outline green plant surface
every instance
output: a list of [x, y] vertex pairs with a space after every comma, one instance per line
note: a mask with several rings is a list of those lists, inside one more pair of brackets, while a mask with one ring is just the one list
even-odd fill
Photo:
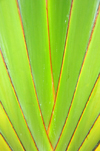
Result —
[[[93, 131], [95, 132], [95, 136], [99, 136], [90, 141], [93, 141], [93, 143], [87, 143], [93, 148], [95, 148], [91, 146], [94, 144], [95, 146], [97, 142], [96, 143], [96, 138], [98, 142], [99, 138], [100, 138], [99, 127], [100, 123], [99, 125], [100, 120], [99, 114], [100, 110], [100, 102], [98, 101], [100, 98], [99, 92], [100, 90], [100, 76], [93, 90], [93, 92], [90, 97], [86, 104], [86, 105], [83, 112], [82, 113], [79, 121], [78, 122], [76, 130], [73, 136], [71, 141], [70, 142], [69, 149], [67, 150], [74, 150], [74, 147], [77, 151], [78, 149], [80, 146], [80, 145], [84, 139], [85, 137], [88, 133], [91, 126], [92, 124], [93, 126], [95, 119], [96, 121], [97, 116], [98, 116], [98, 121], [99, 121], [98, 123], [97, 121], [98, 125], [97, 123], [98, 129], [96, 126], [95, 130], [93, 127]], [[80, 135], [82, 131], [83, 135]], [[88, 142], [89, 138], [89, 136], [87, 139]], [[87, 146], [86, 144], [85, 147]], [[88, 122], [87, 120], [88, 118]], [[96, 130], [97, 128], [97, 132]], [[83, 150], [85, 150], [84, 148]], [[89, 150], [88, 148], [87, 150]], [[92, 150], [91, 148], [90, 150]]]
[[[3, 92], [1, 93], [0, 94], [0, 99], [2, 103], [2, 105], [6, 111], [7, 115], [8, 114], [12, 124], [16, 131], [18, 135], [20, 140], [21, 140], [22, 144], [26, 144], [24, 145], [27, 151], [28, 149], [33, 150], [35, 150], [35, 146], [29, 132], [25, 122], [24, 119], [22, 111], [20, 107], [20, 105], [13, 88], [11, 82], [5, 65], [3, 61], [2, 55], [0, 52], [0, 65], [1, 69], [0, 76], [0, 92]], [[1, 124], [0, 127], [0, 132], [2, 132], [2, 131], [1, 125], [3, 128], [5, 125], [5, 127], [8, 125], [3, 124], [3, 121], [2, 122], [2, 126]], [[27, 141], [27, 140], [30, 140], [28, 144]], [[12, 137], [12, 135], [9, 135], [9, 137]], [[3, 133], [7, 131], [6, 130], [4, 131], [3, 132]], [[8, 132], [8, 127], [7, 130]], [[6, 86], [5, 84], [6, 82]], [[2, 121], [3, 119], [2, 117]], [[13, 139], [14, 141], [14, 138]]]
[[97, 145], [100, 140], [100, 64], [100, 0], [86, 0], [82, 1], [78, 0], [32, 0], [1, 0], [0, 3], [0, 151], [7, 151], [11, 150], [16, 151], [65, 151], [65, 150], [72, 151], [78, 151], [76, 150], [85, 151], [97, 150], [100, 148]]
[[[94, 67], [92, 69], [92, 64], [91, 66], [90, 61], [92, 62], [91, 55], [93, 54], [93, 58], [94, 56], [93, 52], [94, 53], [96, 53], [97, 58], [100, 53], [99, 49], [92, 51], [92, 53], [92, 54], [91, 54], [89, 50], [89, 55], [84, 53], [86, 53], [89, 41], [90, 36], [93, 28], [94, 20], [95, 17], [97, 13], [98, 1], [93, 1], [93, 3], [90, 2], [92, 1], [83, 1], [81, 2], [77, 0], [78, 1], [73, 1], [73, 5], [71, 19], [69, 29], [68, 39], [66, 48], [66, 52], [64, 62], [63, 68], [60, 85], [59, 87], [55, 108], [54, 113], [52, 117], [52, 120], [49, 134], [51, 141], [53, 144], [53, 146], [55, 146], [59, 137], [66, 118], [68, 114], [68, 112], [71, 102], [73, 98], [74, 90], [76, 93], [76, 84], [78, 79], [80, 79], [81, 85], [79, 89], [80, 92], [78, 92], [78, 88], [80, 84], [78, 85], [77, 89], [78, 101], [76, 98], [76, 101], [80, 103], [80, 98], [82, 103], [83, 107], [79, 107], [81, 111], [84, 106], [84, 103], [82, 102], [82, 98], [84, 102], [85, 102], [89, 95], [92, 87], [99, 73], [100, 69], [100, 62], [98, 65], [98, 63], [100, 59], [99, 57], [97, 64], [93, 66], [97, 65], [96, 72], [94, 72], [94, 76], [91, 75], [91, 71], [88, 70], [94, 70]], [[85, 55], [86, 57], [86, 62], [88, 61], [88, 67], [85, 68], [85, 64], [84, 66], [85, 70], [84, 77], [81, 78], [80, 74], [83, 75], [83, 72], [80, 73], [80, 71], [83, 66]], [[87, 83], [89, 84], [88, 78], [90, 80], [90, 84], [87, 88], [89, 90], [86, 90], [86, 88]], [[85, 90], [87, 94], [84, 94], [82, 88]], [[75, 113], [77, 110], [73, 105]], [[81, 12], [81, 16], [84, 16], [81, 18], [78, 16], [80, 16], [80, 12]], [[96, 63], [97, 60], [95, 56], [94, 62], [95, 61]], [[99, 47], [100, 47], [99, 40], [98, 38], [98, 43]], [[88, 56], [91, 60], [87, 60]], [[80, 6], [78, 3], [81, 3], [81, 8]], [[82, 10], [83, 10], [86, 9], [86, 11], [81, 11]], [[78, 26], [78, 32], [76, 29]], [[71, 117], [69, 119], [72, 121]], [[88, 11], [88, 7], [90, 11]], [[75, 114], [73, 111], [74, 115], [75, 117]], [[79, 22], [79, 17], [80, 19], [80, 21]], [[84, 4], [87, 3], [87, 5]], [[83, 33], [81, 32], [84, 31]]]
[[[2, 121], [0, 128], [0, 129], [4, 135], [4, 136], [8, 141], [8, 145], [9, 143], [12, 147], [11, 146], [12, 150], [16, 150], [17, 151], [18, 150], [23, 151], [23, 147], [22, 147], [16, 134], [14, 130], [13, 128], [12, 130], [12, 126], [8, 118], [7, 117], [7, 116], [0, 102], [0, 121]], [[10, 135], [11, 133], [12, 137]], [[13, 143], [14, 140], [15, 143]]]
[[[16, 1], [12, 1], [12, 3], [10, 3], [11, 1], [9, 0], [7, 1], [1, 1], [0, 4], [0, 19], [1, 17], [0, 26], [0, 35], [2, 35], [2, 39], [0, 36], [1, 43], [1, 49], [10, 74], [12, 80], [14, 85], [14, 88], [17, 94], [23, 112], [33, 137], [33, 134], [36, 141], [37, 139], [37, 144], [39, 148], [40, 149], [45, 148], [45, 150], [50, 150], [51, 147], [45, 131], [41, 116], [41, 114], [39, 110], [38, 104], [34, 87], [31, 74], [25, 45], [23, 34], [18, 13], [17, 5]], [[8, 90], [8, 94], [6, 91], [6, 95], [8, 95], [9, 91]], [[43, 142], [42, 144], [40, 143]], [[14, 18], [14, 22], [13, 20]]]
[[[88, 52], [87, 52], [85, 61], [79, 79], [76, 92], [74, 97], [70, 112], [70, 113], [66, 122], [65, 128], [63, 134], [62, 133], [61, 144], [59, 141], [59, 145], [61, 148], [63, 141], [69, 142], [69, 139], [73, 133], [74, 129], [81, 114], [82, 110], [83, 110], [86, 103], [87, 99], [89, 96], [88, 94], [90, 94], [94, 83], [98, 76], [100, 69], [100, 45], [99, 41], [100, 33], [99, 34], [100, 28], [100, 14], [99, 14], [97, 22], [92, 38], [93, 42], [92, 41], [89, 47]], [[96, 69], [95, 72], [93, 72], [95, 67], [96, 65]], [[100, 108], [99, 106], [98, 112], [100, 112]], [[71, 124], [72, 122], [73, 120], [73, 124]], [[65, 146], [68, 145], [67, 143]], [[81, 95], [81, 100], [80, 98]], [[98, 98], [97, 101], [99, 100]], [[95, 52], [95, 56], [94, 54]], [[64, 145], [63, 146], [64, 148]]]
[[100, 142], [99, 144], [96, 148], [95, 151], [99, 151], [100, 149]]
[[[100, 129], [99, 131], [100, 128], [100, 114], [97, 120], [93, 126], [93, 130], [91, 130], [89, 136], [88, 135], [84, 143], [80, 149], [80, 151], [88, 150], [88, 151], [93, 149], [98, 142], [99, 139], [100, 141]], [[98, 130], [98, 133], [95, 132], [97, 132]]]
[[7, 151], [11, 151], [11, 149], [7, 143], [6, 142], [6, 141], [0, 133], [0, 150], [5, 151], [3, 150]]
[[38, 97], [42, 113], [46, 127], [47, 128], [48, 126], [51, 113], [53, 105], [53, 98], [52, 83], [51, 70], [50, 65], [49, 46], [48, 37], [47, 22], [46, 9], [46, 5], [45, 0], [36, 1], [30, 0], [28, 1], [18, 0], [19, 4], [20, 11], [21, 13], [22, 21], [25, 33], [25, 38], [29, 55], [32, 72], [34, 79]]
[[70, 0], [66, 0], [68, 1], [64, 0], [60, 1], [56, 0], [48, 0], [48, 15], [49, 21], [48, 19], [49, 25], [50, 42], [51, 56], [52, 65], [53, 75], [54, 82], [55, 94], [57, 91], [57, 87], [59, 80], [60, 73], [63, 56], [64, 55], [65, 43], [66, 35], [68, 32], [69, 21], [71, 10], [72, 1]]

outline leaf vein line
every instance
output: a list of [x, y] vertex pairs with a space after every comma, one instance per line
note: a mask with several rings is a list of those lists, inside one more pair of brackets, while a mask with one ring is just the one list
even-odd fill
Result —
[[58, 94], [60, 84], [62, 73], [64, 63], [66, 50], [67, 43], [69, 28], [71, 16], [72, 11], [73, 3], [74, 0], [72, 0], [71, 5], [69, 17], [68, 25], [66, 35], [65, 43], [63, 56], [62, 61], [61, 68], [59, 76], [58, 84], [57, 89], [55, 96], [54, 103], [51, 115], [48, 127], [48, 134], [49, 132], [52, 120], [53, 115], [55, 108]]
[[21, 25], [24, 39], [26, 50], [29, 64], [31, 74], [33, 85], [35, 92], [37, 102], [40, 114], [41, 114], [42, 121], [46, 134], [51, 147], [52, 148], [53, 148], [50, 140], [48, 136], [48, 135], [44, 121], [42, 113], [39, 102], [37, 93], [35, 84], [32, 71], [30, 60], [29, 56], [28, 49], [25, 36], [23, 24], [20, 10], [18, 2], [18, 0], [16, 0], [18, 11]]
[[93, 149], [93, 151], [97, 151], [96, 150], [100, 144], [100, 139]]
[[77, 129], [80, 123], [80, 121], [81, 121], [85, 111], [89, 102], [95, 88], [97, 83], [98, 83], [98, 81], [100, 77], [100, 72], [95, 82], [90, 94], [88, 99], [82, 112], [80, 116], [76, 126], [70, 140], [66, 148], [66, 151], [67, 151], [72, 141], [72, 139], [73, 139]]
[[50, 63], [51, 73], [52, 82], [53, 96], [54, 100], [55, 99], [55, 95], [54, 82], [53, 74], [52, 63], [51, 54], [51, 50], [50, 39], [50, 35], [49, 22], [48, 9], [48, 0], [46, 0], [46, 12], [47, 20], [47, 24], [48, 36], [49, 50]]
[[80, 150], [86, 139], [89, 135], [94, 127], [97, 121], [100, 117], [100, 113], [95, 120], [93, 124], [87, 134], [82, 143], [78, 149], [78, 151]]
[[9, 78], [9, 80], [11, 84], [13, 91], [17, 100], [17, 102], [21, 111], [23, 117], [26, 125], [30, 134], [33, 141], [37, 150], [38, 150], [36, 143], [33, 137], [29, 127], [26, 120], [25, 116], [21, 107], [20, 102], [17, 95], [16, 91], [14, 87], [14, 85], [12, 81], [11, 77], [9, 73], [8, 68], [5, 61], [1, 50], [0, 49], [0, 53], [3, 60], [3, 62], [5, 66], [6, 71]]
[[92, 38], [94, 30], [98, 16], [100, 10], [100, 6], [99, 5], [97, 12], [94, 22], [90, 36], [89, 40], [85, 54], [83, 60], [79, 74], [78, 78], [74, 92], [71, 103], [69, 108], [68, 113], [66, 118], [62, 129], [60, 134], [59, 138], [55, 147], [56, 150], [57, 147], [63, 132], [66, 124], [67, 122], [68, 117], [71, 109], [74, 98], [77, 90], [78, 85], [83, 68], [84, 64], [84, 63], [86, 59], [89, 48]]
[[1, 137], [2, 137], [6, 144], [9, 148], [11, 151], [12, 151], [11, 147], [10, 146], [5, 138], [2, 133], [0, 133]]
[[0, 100], [1, 107], [2, 105], [3, 111], [4, 111], [7, 118], [12, 128], [13, 129], [16, 136], [18, 140], [24, 151], [25, 151], [25, 149], [20, 139], [19, 138], [17, 133], [12, 123], [11, 122], [9, 117], [1, 101]]

